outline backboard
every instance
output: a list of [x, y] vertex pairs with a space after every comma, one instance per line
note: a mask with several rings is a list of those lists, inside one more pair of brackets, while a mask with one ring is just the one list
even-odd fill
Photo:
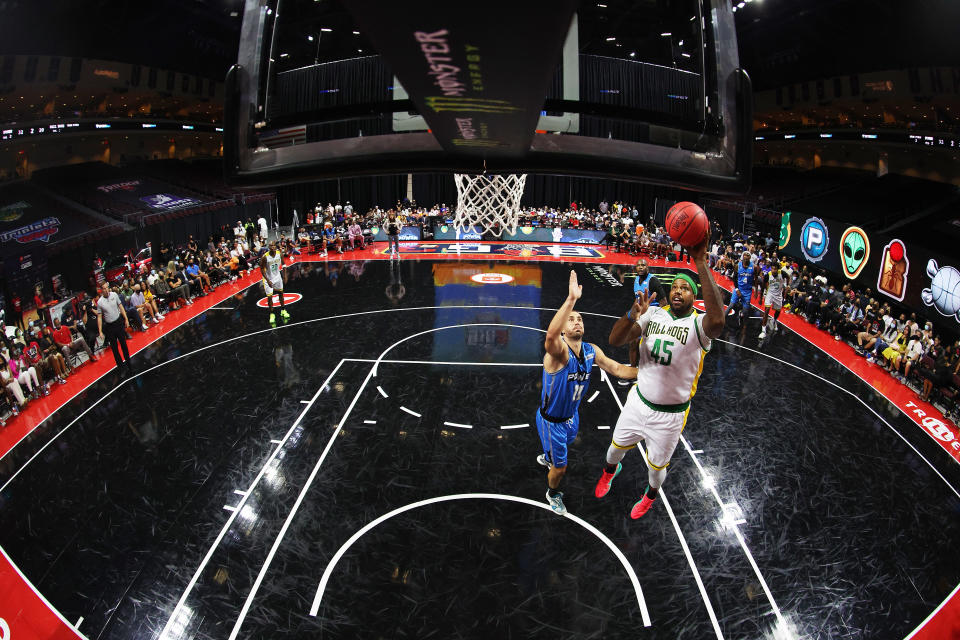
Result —
[[[302, 66], [290, 63], [295, 41], [322, 39], [333, 29], [322, 26], [325, 3], [302, 0], [246, 0], [238, 61], [228, 74], [224, 150], [228, 180], [241, 186], [272, 186], [340, 176], [418, 172], [499, 173], [543, 173], [616, 178], [716, 192], [741, 193], [749, 187], [752, 156], [751, 90], [748, 75], [739, 67], [731, 6], [723, 0], [679, 0], [670, 2], [578, 3], [573, 0], [469, 3], [431, 1], [386, 3], [369, 0], [343, 0], [353, 34], [364, 39], [368, 49], [348, 54], [347, 48]], [[603, 11], [612, 11], [629, 23], [626, 35], [601, 37], [610, 24]]]

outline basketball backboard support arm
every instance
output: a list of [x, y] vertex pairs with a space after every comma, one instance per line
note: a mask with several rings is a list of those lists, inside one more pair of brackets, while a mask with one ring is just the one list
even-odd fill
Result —
[[[707, 84], [713, 93], [705, 97], [719, 135], [700, 134], [703, 144], [694, 148], [605, 138], [549, 133], [533, 133], [527, 152], [505, 155], [488, 148], [483, 154], [463, 155], [448, 152], [432, 132], [393, 133], [327, 140], [271, 149], [258, 145], [256, 131], [269, 125], [263, 106], [265, 48], [271, 35], [266, 5], [257, 0], [246, 0], [238, 63], [228, 74], [224, 140], [225, 171], [229, 181], [240, 186], [275, 186], [338, 176], [420, 172], [447, 172], [478, 173], [484, 170], [497, 173], [548, 173], [616, 178], [721, 193], [742, 193], [749, 187], [752, 158], [752, 96], [749, 78], [737, 65], [737, 49], [732, 11], [724, 0], [702, 0], [705, 43], [716, 64], [703, 67], [716, 78]], [[563, 112], [572, 112], [573, 100], [562, 100]], [[651, 135], [660, 130], [651, 124]]]

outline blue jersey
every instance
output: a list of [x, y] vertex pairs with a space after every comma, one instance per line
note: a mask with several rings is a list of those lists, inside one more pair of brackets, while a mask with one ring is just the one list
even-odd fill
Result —
[[[637, 298], [641, 292], [645, 293], [649, 296], [651, 292], [649, 288], [651, 279], [655, 276], [651, 273], [650, 273], [642, 280], [637, 276], [634, 282], [634, 294]], [[658, 300], [653, 300], [648, 304], [659, 307], [660, 303]]]
[[579, 359], [568, 345], [568, 361], [564, 368], [555, 373], [549, 373], [544, 369], [542, 375], [542, 387], [540, 408], [542, 413], [557, 421], [563, 421], [576, 416], [579, 404], [589, 385], [589, 380], [596, 352], [590, 343], [582, 343]]
[[754, 267], [751, 265], [744, 267], [742, 261], [737, 263], [737, 289], [749, 299], [753, 287], [755, 274]]

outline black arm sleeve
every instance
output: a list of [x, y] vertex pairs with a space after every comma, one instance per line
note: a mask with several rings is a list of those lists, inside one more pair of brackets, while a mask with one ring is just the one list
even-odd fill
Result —
[[650, 294], [656, 293], [656, 300], [661, 301], [661, 302], [667, 299], [667, 293], [664, 287], [656, 276], [651, 278], [649, 285], [648, 292]]

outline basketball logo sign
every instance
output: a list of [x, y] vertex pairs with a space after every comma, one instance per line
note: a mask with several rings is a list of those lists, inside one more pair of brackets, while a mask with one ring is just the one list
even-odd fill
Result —
[[820, 218], [812, 217], [807, 220], [802, 227], [801, 236], [801, 250], [805, 257], [811, 262], [818, 262], [822, 260], [826, 253], [829, 245], [829, 234], [827, 226]]
[[929, 259], [926, 270], [927, 276], [931, 278], [930, 287], [922, 290], [921, 298], [925, 305], [934, 307], [943, 316], [954, 316], [960, 322], [960, 272], [952, 266], [939, 267], [935, 259]]
[[[303, 296], [298, 293], [284, 293], [284, 305], [291, 305], [301, 300]], [[268, 297], [264, 297], [257, 301], [256, 305], [261, 308], [268, 308]], [[280, 299], [279, 294], [274, 294], [272, 297], [273, 306], [280, 306]]]

